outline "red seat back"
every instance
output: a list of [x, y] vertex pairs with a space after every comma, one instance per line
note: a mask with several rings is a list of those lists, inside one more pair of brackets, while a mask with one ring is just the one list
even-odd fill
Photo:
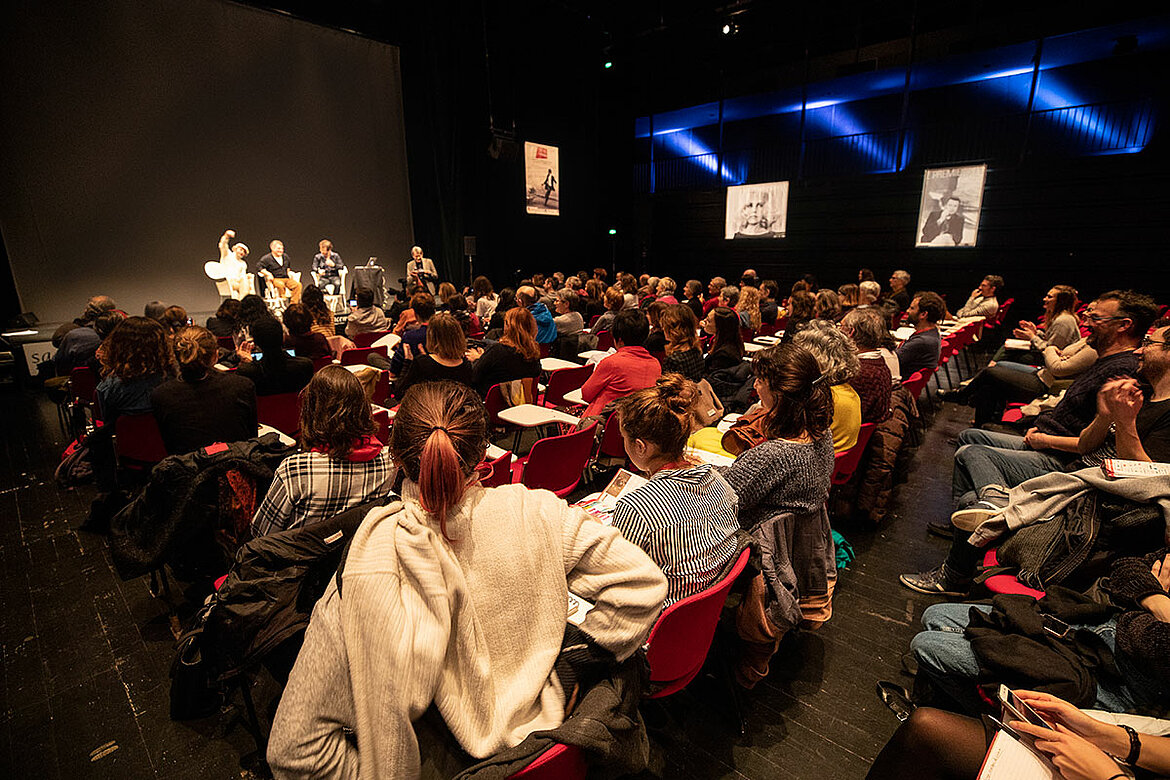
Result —
[[507, 451], [498, 457], [492, 460], [483, 461], [490, 469], [488, 474], [480, 479], [480, 485], [486, 488], [510, 484], [512, 475], [512, 453]]
[[647, 650], [651, 682], [661, 687], [649, 698], [663, 697], [682, 689], [695, 677], [703, 665], [712, 642], [717, 623], [728, 594], [735, 581], [746, 568], [751, 550], [745, 547], [728, 575], [700, 592], [672, 604], [657, 620], [649, 636]]
[[299, 393], [284, 393], [280, 394], [257, 396], [257, 410], [259, 422], [270, 426], [290, 436], [295, 436], [299, 429], [300, 397]]
[[69, 387], [74, 401], [89, 404], [94, 403], [98, 379], [96, 374], [90, 366], [83, 366], [72, 369], [69, 379]]
[[[114, 448], [120, 465], [149, 464], [156, 464], [168, 455], [156, 421], [152, 413], [124, 414], [118, 417], [115, 424]], [[133, 464], [125, 463], [132, 460]]]
[[236, 347], [233, 336], [219, 336], [217, 339], [218, 346], [231, 352], [236, 352]]
[[876, 423], [863, 423], [860, 427], [856, 444], [848, 450], [837, 454], [835, 458], [835, 466], [831, 484], [843, 484], [847, 482], [856, 470], [864, 453], [866, 447], [876, 427]]
[[[507, 423], [499, 418], [498, 412], [508, 407], [498, 384], [490, 387], [485, 399], [485, 405], [487, 413], [489, 427], [510, 427]], [[535, 401], [537, 380], [533, 378], [525, 378], [521, 380], [524, 384], [525, 403], [531, 403]]]
[[597, 314], [592, 316], [588, 322], [587, 327], [591, 330], [599, 319], [601, 315]]
[[599, 455], [609, 457], [627, 459], [627, 454], [624, 448], [624, 442], [621, 432], [617, 412], [615, 411], [607, 418], [599, 448]]
[[526, 767], [509, 776], [509, 780], [585, 780], [587, 773], [587, 766], [580, 748], [573, 746], [557, 743], [546, 750]]
[[533, 446], [524, 465], [520, 482], [531, 489], [549, 489], [561, 497], [568, 495], [579, 483], [592, 451], [597, 426], [595, 422], [584, 429], [567, 434], [540, 439]]
[[551, 343], [541, 343], [537, 346], [539, 346], [540, 354], [540, 358], [545, 358], [550, 356], [551, 352]]
[[353, 365], [362, 365], [367, 363], [368, 357], [371, 353], [378, 353], [384, 357], [388, 357], [388, 348], [384, 346], [378, 347], [367, 347], [358, 348], [345, 350], [341, 355], [340, 364], [344, 366]]
[[606, 351], [613, 347], [614, 345], [613, 337], [611, 332], [607, 330], [608, 331], [602, 331], [596, 334], [597, 338], [597, 349], [601, 351]]
[[381, 408], [373, 411], [373, 418], [376, 426], [375, 435], [383, 444], [389, 445], [389, 435], [392, 422], [388, 410]]
[[930, 378], [936, 369], [929, 370], [923, 369], [913, 373], [907, 378], [903, 380], [903, 387], [909, 392], [912, 397], [916, 398], [926, 386]]
[[551, 372], [547, 388], [541, 403], [547, 407], [555, 407], [568, 404], [564, 398], [565, 394], [581, 388], [593, 372], [594, 365], [589, 365], [576, 368], [563, 368]]
[[353, 341], [356, 347], [362, 348], [371, 346], [374, 342], [390, 333], [392, 331], [371, 331], [357, 334], [353, 337]]
[[313, 364], [314, 372], [318, 371], [325, 366], [333, 364], [333, 355], [327, 355], [313, 359]]

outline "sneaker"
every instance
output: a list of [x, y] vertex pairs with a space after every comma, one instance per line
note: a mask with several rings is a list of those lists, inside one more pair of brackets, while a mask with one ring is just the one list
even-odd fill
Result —
[[948, 539], [953, 539], [953, 528], [950, 522], [940, 523], [942, 522], [928, 522], [927, 527], [928, 533]]
[[917, 574], [903, 574], [898, 578], [902, 585], [912, 590], [925, 594], [955, 597], [963, 597], [967, 595], [968, 585], [952, 582], [946, 575], [945, 564], [933, 570]]
[[991, 517], [1001, 512], [1003, 508], [992, 501], [982, 500], [970, 507], [956, 511], [951, 515], [950, 522], [956, 527], [963, 531], [970, 532], [974, 531], [978, 526]]

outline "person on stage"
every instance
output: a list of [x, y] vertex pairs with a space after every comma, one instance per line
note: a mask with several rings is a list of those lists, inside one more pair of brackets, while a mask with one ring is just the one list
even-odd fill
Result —
[[331, 240], [324, 239], [319, 242], [319, 253], [314, 256], [312, 269], [318, 275], [318, 286], [328, 294], [342, 294], [342, 284], [340, 274], [346, 267], [340, 255], [333, 251]]
[[230, 290], [230, 297], [239, 300], [252, 292], [248, 284], [247, 274], [248, 270], [245, 259], [249, 253], [249, 249], [245, 243], [238, 242], [229, 248], [229, 241], [236, 236], [235, 230], [226, 230], [219, 240], [218, 245], [220, 257], [219, 262]]
[[290, 297], [292, 303], [300, 303], [302, 284], [289, 276], [289, 259], [285, 256], [283, 243], [279, 240], [272, 240], [270, 244], [270, 252], [262, 257], [258, 265], [258, 271], [274, 289], [279, 297]]
[[407, 262], [406, 275], [408, 282], [408, 289], [412, 289], [417, 286], [421, 286], [424, 291], [434, 293], [432, 285], [437, 283], [439, 277], [433, 260], [423, 256], [422, 247], [414, 246], [411, 251], [411, 260]]

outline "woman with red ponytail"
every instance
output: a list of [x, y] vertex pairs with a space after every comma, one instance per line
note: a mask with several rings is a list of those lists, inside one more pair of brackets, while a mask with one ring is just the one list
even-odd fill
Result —
[[[276, 777], [347, 776], [418, 777], [420, 770], [419, 745], [412, 722], [433, 704], [464, 751], [481, 759], [520, 743], [532, 731], [559, 727], [582, 689], [607, 674], [613, 663], [625, 660], [645, 641], [667, 592], [662, 570], [618, 532], [549, 492], [513, 485], [484, 489], [476, 476], [488, 443], [486, 415], [480, 395], [464, 384], [436, 382], [411, 386], [401, 404], [391, 433], [391, 457], [403, 476], [401, 499], [369, 513], [353, 538], [341, 569], [318, 603], [273, 724], [267, 759]], [[566, 623], [569, 591], [595, 604], [578, 626]], [[424, 753], [435, 749], [424, 736]]]

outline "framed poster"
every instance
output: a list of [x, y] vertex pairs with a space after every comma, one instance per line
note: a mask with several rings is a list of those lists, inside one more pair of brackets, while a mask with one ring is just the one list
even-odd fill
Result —
[[984, 184], [987, 166], [983, 165], [925, 170], [916, 235], [915, 247], [974, 247], [976, 243]]
[[524, 145], [525, 159], [526, 208], [527, 214], [559, 215], [559, 147], [525, 141]]
[[761, 239], [785, 237], [789, 181], [731, 186], [726, 189], [725, 239]]

